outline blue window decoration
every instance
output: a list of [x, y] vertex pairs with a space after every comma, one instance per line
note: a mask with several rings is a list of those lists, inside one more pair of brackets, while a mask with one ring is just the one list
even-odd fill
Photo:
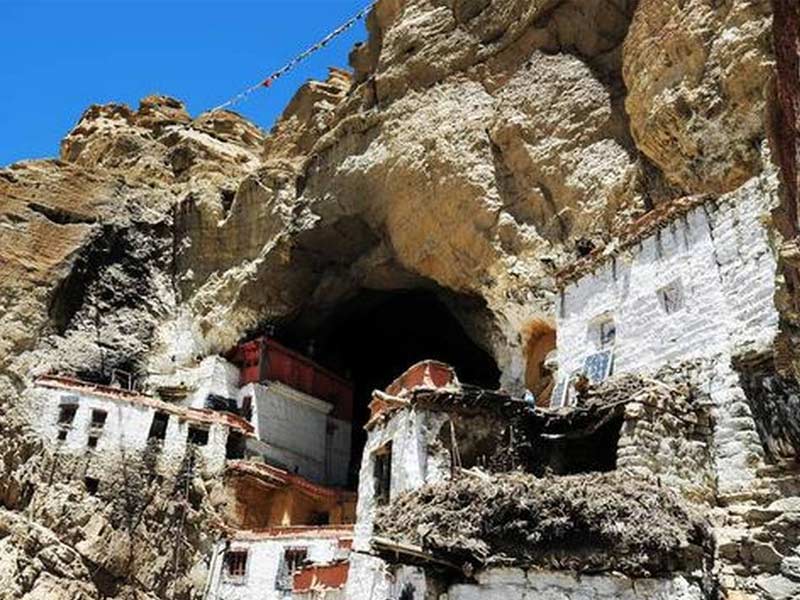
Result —
[[599, 383], [607, 379], [611, 375], [613, 364], [613, 349], [605, 349], [591, 355], [587, 356], [584, 362], [584, 366], [583, 373], [591, 383]]

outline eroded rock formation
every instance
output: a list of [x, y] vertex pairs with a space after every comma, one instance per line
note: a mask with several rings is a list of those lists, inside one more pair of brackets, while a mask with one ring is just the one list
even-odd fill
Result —
[[[495, 357], [506, 389], [521, 391], [525, 372], [524, 333], [532, 319], [545, 319], [557, 308], [552, 275], [584, 247], [614, 245], [615, 231], [655, 206], [689, 194], [721, 194], [735, 191], [765, 171], [781, 175], [788, 206], [797, 199], [797, 134], [777, 129], [797, 122], [796, 40], [775, 15], [797, 15], [785, 0], [664, 2], [657, 0], [380, 0], [368, 19], [369, 39], [352, 52], [353, 75], [334, 69], [328, 81], [304, 85], [269, 134], [233, 113], [220, 111], [191, 118], [179, 101], [165, 97], [145, 97], [137, 111], [122, 105], [91, 106], [63, 141], [60, 160], [23, 162], [0, 171], [0, 404], [11, 446], [26, 435], [15, 414], [19, 399], [34, 375], [53, 370], [101, 378], [116, 366], [136, 372], [141, 380], [227, 349], [249, 331], [270, 323], [298, 323], [309, 332], [361, 290], [431, 289], [449, 305], [473, 339]], [[0, 517], [0, 581], [11, 581], [12, 597], [42, 597], [59, 588], [63, 597], [122, 596], [129, 587], [156, 596], [167, 592], [146, 573], [152, 565], [134, 562], [110, 571], [119, 580], [110, 588], [91, 573], [100, 556], [116, 546], [112, 516], [86, 510], [86, 495], [67, 480], [53, 496], [45, 466], [5, 451], [4, 489]], [[142, 546], [143, 556], [156, 556], [164, 529], [155, 513]], [[181, 596], [190, 597], [191, 567], [185, 559], [173, 575]], [[83, 515], [65, 523], [55, 513], [64, 509]], [[196, 525], [211, 505], [201, 493]], [[36, 532], [29, 547], [19, 531]]]

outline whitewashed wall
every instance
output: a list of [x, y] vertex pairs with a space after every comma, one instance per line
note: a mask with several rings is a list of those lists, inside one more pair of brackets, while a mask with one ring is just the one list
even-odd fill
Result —
[[316, 482], [323, 482], [325, 478], [326, 440], [326, 431], [327, 415], [333, 409], [332, 405], [295, 390], [281, 383], [274, 382], [267, 384], [250, 384], [241, 389], [239, 395], [240, 399], [250, 395], [253, 399], [253, 414], [252, 421], [257, 437], [268, 446], [269, 457], [281, 463], [290, 471], [296, 471], [301, 475]]
[[194, 392], [188, 397], [186, 405], [195, 408], [205, 408], [205, 403], [208, 396], [214, 394], [226, 398], [236, 399], [239, 391], [240, 370], [235, 365], [218, 356], [209, 356], [202, 360], [200, 364], [192, 374]]
[[188, 407], [199, 408], [205, 408], [205, 403], [209, 394], [215, 394], [223, 397], [236, 399], [239, 391], [240, 372], [236, 366], [218, 355], [212, 355], [206, 357], [195, 366], [178, 368], [168, 374], [153, 374], [147, 380], [147, 389], [154, 390], [161, 386], [183, 386], [192, 391], [181, 404]]
[[[608, 261], [594, 272], [567, 286], [561, 295], [557, 327], [560, 376], [582, 369], [584, 358], [597, 350], [589, 332], [592, 321], [605, 314], [613, 316], [616, 324], [614, 373], [631, 372], [701, 356], [736, 355], [749, 350], [762, 350], [768, 347], [777, 332], [778, 313], [774, 303], [776, 263], [761, 219], [770, 209], [756, 189], [747, 189], [738, 197], [716, 204], [709, 202], [692, 210], [630, 250]], [[657, 290], [677, 281], [683, 290], [684, 307], [668, 315], [659, 302]]]
[[[113, 399], [82, 390], [78, 392], [37, 386], [32, 393], [29, 416], [30, 423], [43, 439], [60, 451], [78, 455], [87, 455], [90, 459], [89, 472], [102, 476], [104, 466], [112, 473], [126, 453], [141, 453], [146, 448], [150, 428], [156, 409], [129, 401]], [[188, 429], [193, 424], [170, 413], [165, 439], [158, 454], [157, 469], [167, 472], [180, 468], [186, 452]], [[209, 428], [208, 445], [197, 447], [197, 455], [202, 458], [202, 466], [207, 474], [219, 473], [224, 467], [228, 427], [219, 423], [196, 425]], [[60, 404], [68, 397], [78, 398], [78, 408], [65, 440], [58, 441]], [[87, 447], [92, 409], [107, 411], [107, 418], [95, 449]]]
[[[705, 389], [714, 404], [714, 453], [718, 492], [733, 495], [749, 488], [763, 459], [763, 451], [739, 378], [731, 366], [731, 358], [752, 351], [768, 351], [778, 331], [779, 317], [774, 301], [777, 264], [763, 222], [772, 207], [773, 198], [763, 193], [755, 180], [727, 198], [699, 206], [625, 252], [565, 288], [561, 294], [557, 325], [558, 339], [559, 378], [582, 369], [586, 357], [599, 349], [591, 325], [604, 315], [612, 316], [616, 325], [613, 373], [653, 371], [662, 366], [698, 358], [706, 359]], [[683, 307], [668, 315], [658, 297], [658, 290], [677, 281], [683, 292]]]
[[448, 418], [446, 414], [420, 411], [411, 408], [396, 412], [385, 423], [377, 425], [369, 432], [363, 455], [360, 469], [354, 540], [354, 549], [369, 551], [369, 540], [373, 533], [373, 524], [376, 507], [374, 474], [374, 452], [391, 441], [392, 447], [390, 494], [392, 498], [401, 493], [418, 488], [425, 484], [441, 480], [449, 476], [450, 462], [448, 453], [438, 444], [434, 453], [431, 444]]
[[206, 600], [276, 600], [287, 597], [291, 598], [291, 591], [288, 595], [282, 590], [277, 589], [277, 581], [285, 549], [292, 547], [306, 547], [308, 554], [308, 560], [313, 563], [324, 564], [348, 557], [349, 550], [339, 548], [338, 539], [334, 537], [326, 538], [297, 536], [293, 537], [231, 541], [230, 550], [248, 549], [248, 558], [244, 580], [231, 581], [225, 577], [223, 559], [225, 542], [220, 542], [217, 546], [211, 568], [209, 584], [206, 595]]
[[447, 600], [530, 600], [535, 598], [558, 600], [702, 600], [707, 597], [697, 582], [692, 582], [681, 576], [665, 578], [639, 579], [610, 575], [579, 575], [562, 572], [532, 570], [526, 572], [520, 569], [492, 569], [479, 574], [477, 584], [460, 584], [451, 586], [446, 596]]

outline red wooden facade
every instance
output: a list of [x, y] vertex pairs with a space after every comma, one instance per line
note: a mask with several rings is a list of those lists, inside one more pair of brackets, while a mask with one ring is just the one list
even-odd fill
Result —
[[349, 568], [349, 562], [341, 562], [327, 565], [311, 565], [296, 571], [293, 577], [293, 592], [298, 593], [308, 592], [312, 590], [334, 590], [344, 588], [348, 578]]
[[441, 388], [458, 383], [458, 379], [454, 370], [450, 365], [434, 360], [426, 360], [417, 363], [412, 366], [390, 384], [386, 389], [387, 393], [394, 396], [400, 395], [404, 390], [409, 391], [421, 387], [432, 389]]
[[347, 421], [352, 421], [353, 407], [353, 387], [351, 382], [320, 366], [307, 357], [289, 349], [269, 337], [262, 337], [239, 345], [232, 353], [231, 360], [240, 367], [240, 385], [251, 383], [265, 383], [269, 381], [278, 381], [316, 398], [326, 401], [334, 405], [331, 416]]

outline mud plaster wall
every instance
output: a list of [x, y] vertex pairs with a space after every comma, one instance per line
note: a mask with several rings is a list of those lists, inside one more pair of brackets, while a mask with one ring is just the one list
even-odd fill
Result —
[[328, 563], [336, 559], [345, 557], [348, 551], [339, 548], [338, 539], [334, 538], [299, 537], [246, 541], [233, 541], [230, 545], [231, 550], [248, 549], [246, 573], [244, 580], [231, 581], [226, 578], [223, 572], [224, 563], [223, 559], [225, 542], [221, 542], [216, 548], [211, 571], [207, 597], [217, 600], [249, 600], [256, 597], [262, 600], [277, 600], [286, 598], [286, 592], [276, 589], [277, 578], [283, 561], [284, 552], [288, 547], [307, 548], [307, 559], [313, 563]]
[[[143, 454], [148, 446], [148, 434], [156, 409], [93, 395], [89, 393], [50, 389], [39, 387], [28, 393], [29, 399], [26, 405], [27, 420], [44, 441], [60, 451], [76, 456], [85, 456], [89, 458], [88, 474], [101, 480], [116, 474], [120, 464], [131, 454]], [[166, 474], [174, 473], [182, 467], [188, 444], [187, 437], [190, 423], [180, 419], [175, 415], [170, 415], [165, 437], [157, 454], [155, 469]], [[196, 447], [196, 453], [200, 460], [201, 469], [209, 476], [221, 472], [225, 465], [228, 428], [215, 422], [209, 426], [208, 445]], [[78, 399], [78, 408], [65, 441], [57, 441], [58, 430], [59, 406], [63, 398], [69, 396]], [[87, 446], [91, 416], [93, 409], [107, 411], [107, 418], [96, 447], [92, 450]]]
[[306, 525], [312, 523], [313, 518], [321, 513], [328, 513], [330, 524], [352, 523], [354, 520], [355, 502], [326, 498], [317, 499], [309, 497], [293, 488], [276, 489], [272, 486], [266, 485], [257, 478], [246, 474], [232, 472], [226, 475], [225, 483], [229, 494], [225, 504], [226, 521], [232, 526], [243, 529], [256, 529], [271, 526]]

